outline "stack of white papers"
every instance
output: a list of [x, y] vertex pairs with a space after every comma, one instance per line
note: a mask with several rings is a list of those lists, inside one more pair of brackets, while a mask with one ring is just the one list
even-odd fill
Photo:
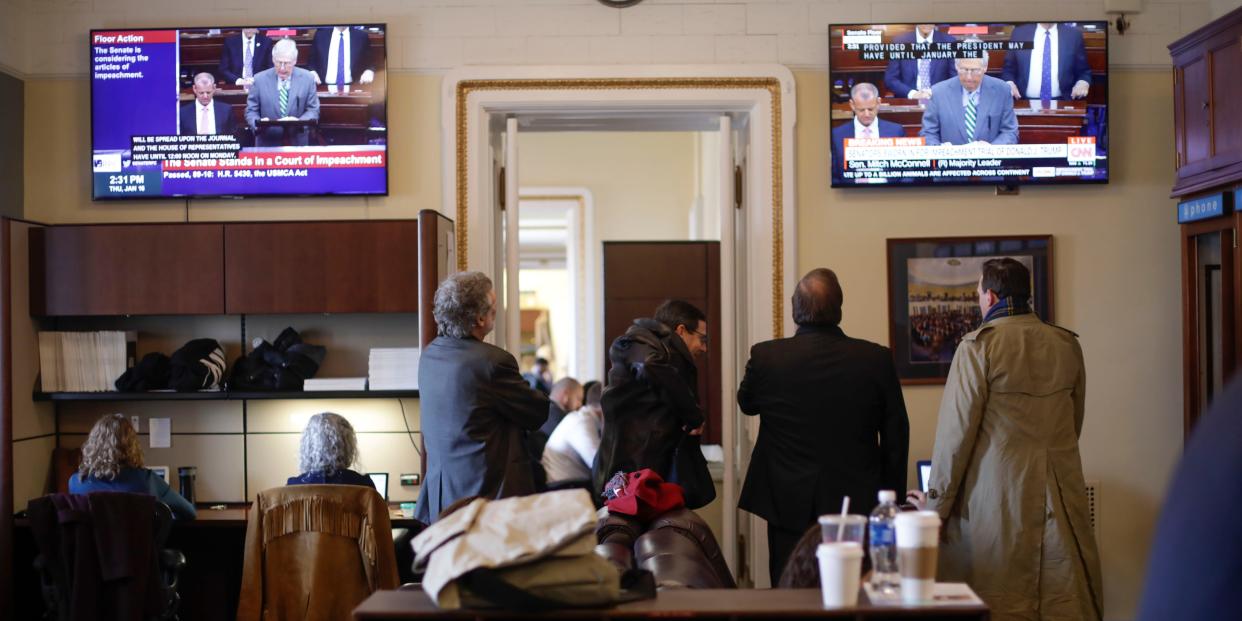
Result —
[[115, 391], [114, 383], [126, 370], [129, 362], [127, 336], [131, 342], [136, 340], [136, 334], [119, 331], [101, 331], [97, 332], [39, 332], [39, 344], [41, 387], [43, 392], [90, 392]]
[[347, 377], [345, 378], [317, 378], [309, 379], [304, 381], [304, 391], [362, 391], [366, 389], [367, 381], [367, 377]]
[[369, 358], [369, 390], [418, 390], [418, 368], [420, 353], [420, 348], [371, 348]]

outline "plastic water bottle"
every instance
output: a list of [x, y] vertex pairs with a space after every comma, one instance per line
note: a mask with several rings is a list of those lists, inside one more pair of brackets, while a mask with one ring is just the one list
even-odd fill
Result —
[[894, 522], [899, 510], [896, 504], [896, 492], [891, 490], [883, 490], [878, 493], [879, 504], [870, 515], [869, 522], [870, 552], [872, 563], [871, 586], [879, 592], [895, 592], [900, 584], [897, 561], [896, 535]]

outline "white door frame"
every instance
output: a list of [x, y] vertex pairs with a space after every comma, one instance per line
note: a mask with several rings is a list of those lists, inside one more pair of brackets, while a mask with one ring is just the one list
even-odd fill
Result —
[[[682, 66], [485, 66], [459, 68], [448, 73], [442, 87], [443, 213], [455, 220], [458, 268], [489, 272], [495, 264], [494, 214], [490, 213], [494, 181], [488, 151], [495, 116], [558, 112], [569, 114], [650, 115], [696, 112], [747, 116], [752, 153], [744, 177], [748, 255], [745, 270], [735, 276], [744, 280], [748, 299], [728, 301], [740, 326], [722, 326], [722, 351], [748, 351], [751, 344], [792, 333], [793, 324], [783, 301], [796, 279], [796, 218], [793, 151], [796, 116], [795, 85], [791, 71], [781, 65], [690, 65]], [[763, 522], [747, 514], [740, 514], [751, 527], [739, 529], [737, 510], [739, 444], [733, 430], [740, 427], [753, 443], [758, 427], [750, 417], [738, 427], [733, 386], [723, 386], [725, 475], [722, 549], [731, 568], [738, 572], [738, 530], [748, 532], [748, 564], [757, 585], [766, 585], [766, 546], [757, 540], [765, 530]], [[743, 335], [739, 343], [732, 334]], [[736, 259], [722, 256], [722, 262]]]

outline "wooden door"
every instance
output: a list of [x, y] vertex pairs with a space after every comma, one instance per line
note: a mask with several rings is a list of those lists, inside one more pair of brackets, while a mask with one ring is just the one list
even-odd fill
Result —
[[1242, 223], [1242, 214], [1232, 214], [1211, 220], [1182, 225], [1184, 397], [1184, 431], [1187, 439], [1198, 419], [1208, 408], [1214, 398], [1237, 372], [1242, 355], [1242, 254], [1236, 245]]
[[[697, 362], [699, 379], [698, 394], [707, 419], [703, 440], [705, 444], [721, 444], [721, 357], [716, 344], [720, 344], [720, 243], [714, 242], [603, 242], [605, 357], [609, 345], [628, 328], [636, 318], [651, 317], [659, 304], [670, 298], [682, 299], [703, 310], [707, 317], [709, 341], [708, 355]], [[605, 358], [605, 369], [610, 366]]]
[[30, 230], [31, 311], [34, 316], [153, 315], [174, 314], [218, 314], [224, 312], [223, 245], [222, 226], [218, 224], [136, 224], [132, 225], [72, 225], [35, 228]]
[[308, 222], [228, 224], [224, 227], [225, 304], [228, 314], [343, 313], [419, 312], [418, 250], [418, 222], [414, 220], [388, 221]]

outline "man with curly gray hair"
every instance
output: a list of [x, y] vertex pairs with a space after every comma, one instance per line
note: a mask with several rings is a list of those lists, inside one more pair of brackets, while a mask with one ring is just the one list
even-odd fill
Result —
[[469, 496], [499, 498], [536, 493], [535, 472], [537, 456], [532, 457], [525, 443], [528, 433], [538, 429], [547, 419], [550, 404], [546, 396], [532, 389], [522, 377], [515, 358], [504, 349], [482, 342], [494, 327], [496, 315], [496, 295], [489, 277], [477, 271], [454, 274], [441, 283], [435, 294], [433, 314], [438, 326], [438, 335], [423, 351], [419, 367], [421, 423], [426, 449], [427, 468], [417, 505], [417, 518], [429, 524], [437, 519], [443, 509], [458, 499]]
[[374, 483], [370, 478], [351, 469], [358, 460], [358, 454], [356, 434], [350, 422], [340, 415], [330, 412], [316, 414], [310, 418], [301, 437], [299, 453], [299, 475], [288, 479], [287, 485], [316, 484], [338, 484], [374, 487]]

